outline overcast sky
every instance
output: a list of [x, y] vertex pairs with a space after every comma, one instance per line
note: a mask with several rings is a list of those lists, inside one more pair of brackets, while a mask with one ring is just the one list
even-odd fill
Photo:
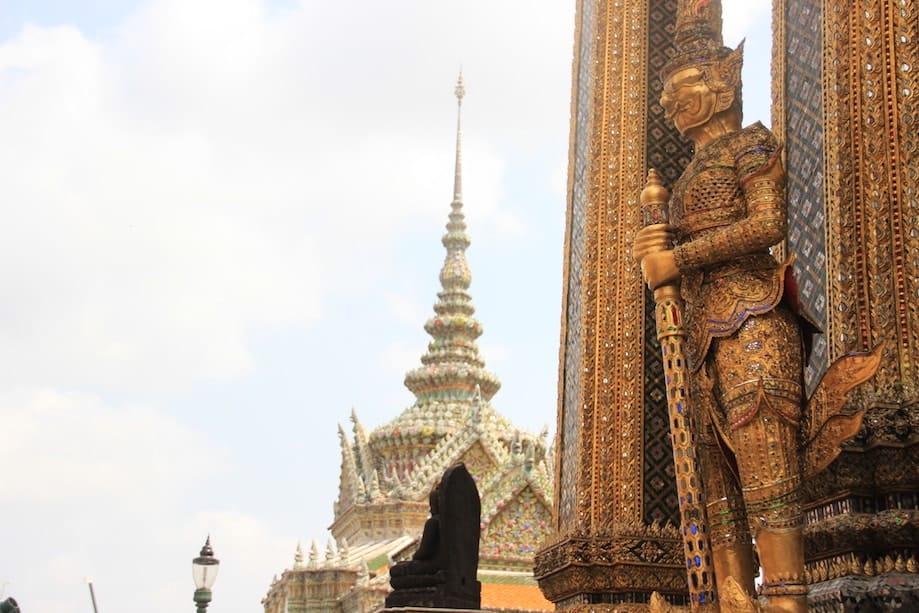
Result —
[[[504, 383], [492, 404], [519, 426], [534, 432], [555, 422], [574, 0], [361, 0], [349, 3], [308, 0], [0, 0], [0, 456], [0, 584], [27, 612], [64, 613], [92, 611], [84, 577], [93, 576], [100, 612], [193, 610], [190, 564], [209, 532], [221, 567], [211, 611], [256, 612], [273, 575], [291, 565], [297, 541], [326, 543], [339, 472], [337, 423], [348, 424], [352, 405], [368, 430], [387, 422], [414, 401], [401, 379], [427, 349], [423, 323], [432, 314], [444, 252], [440, 242], [451, 201], [456, 104], [452, 89], [461, 64], [464, 72], [464, 181], [473, 300], [485, 332], [479, 343], [488, 366]], [[755, 22], [761, 31], [749, 34], [747, 65], [747, 120], [768, 119], [767, 1], [725, 6], [731, 45]]]

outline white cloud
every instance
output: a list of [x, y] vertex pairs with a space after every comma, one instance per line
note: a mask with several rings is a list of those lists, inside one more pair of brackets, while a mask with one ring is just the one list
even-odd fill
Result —
[[527, 233], [526, 221], [514, 212], [502, 206], [502, 201], [506, 196], [503, 190], [505, 167], [505, 161], [495, 152], [483, 143], [473, 141], [463, 143], [463, 198], [465, 203], [464, 212], [468, 220], [471, 230], [478, 230], [487, 224], [502, 234], [520, 237]]
[[747, 0], [743, 2], [725, 2], [723, 6], [724, 37], [725, 43], [731, 46], [736, 46], [752, 29], [761, 27], [770, 23], [772, 6], [770, 0]]
[[[258, 605], [248, 601], [252, 594], [259, 594], [261, 598], [267, 593], [272, 576], [292, 567], [298, 538], [291, 535], [280, 535], [264, 521], [251, 515], [235, 510], [219, 510], [198, 513], [185, 533], [188, 539], [201, 541], [202, 535], [210, 534], [215, 557], [221, 560], [221, 568], [214, 589], [215, 597], [220, 599], [220, 608], [227, 610], [258, 610]], [[308, 545], [304, 541], [304, 552]], [[197, 544], [199, 549], [203, 542]]]
[[568, 187], [568, 161], [563, 159], [557, 165], [549, 180], [549, 184], [552, 191], [557, 197], [563, 200], [566, 199]]
[[[0, 272], [5, 297], [0, 326], [0, 368], [21, 382], [41, 382], [52, 376], [63, 382], [169, 386], [204, 378], [223, 379], [245, 373], [251, 366], [251, 335], [263, 329], [316, 323], [323, 294], [336, 287], [366, 285], [372, 272], [366, 265], [367, 253], [383, 249], [406, 216], [443, 216], [450, 197], [454, 108], [445, 70], [458, 63], [449, 57], [461, 45], [450, 32], [475, 31], [477, 37], [503, 38], [503, 32], [471, 20], [481, 9], [453, 7], [457, 28], [418, 28], [405, 41], [369, 20], [389, 18], [396, 9], [371, 3], [360, 18], [352, 10], [305, 2], [299, 9], [269, 15], [261, 0], [190, 2], [162, 0], [150, 3], [107, 41], [88, 41], [77, 29], [28, 27], [0, 48], [0, 164], [15, 170], [0, 186], [0, 196], [10, 212], [0, 231], [0, 257], [10, 264]], [[465, 192], [468, 218], [480, 235], [489, 225], [501, 233], [524, 234], [527, 224], [503, 204], [504, 143], [510, 138], [534, 139], [527, 106], [504, 110], [500, 92], [535, 77], [533, 61], [520, 65], [513, 49], [496, 61], [473, 45], [465, 63], [467, 75]], [[434, 19], [425, 3], [403, 2], [398, 9], [408, 21]], [[368, 29], [319, 53], [316, 48], [333, 32], [354, 31], [366, 18]], [[392, 53], [392, 66], [379, 66], [366, 53], [377, 46]], [[383, 125], [364, 112], [369, 104], [389, 114]], [[528, 36], [537, 44], [539, 28]]]
[[[315, 393], [306, 410], [351, 404], [333, 384], [322, 349], [291, 348], [311, 329], [346, 330], [338, 300], [354, 288], [399, 287], [388, 268], [407, 218], [436, 221], [440, 234], [451, 197], [455, 106], [451, 93], [456, 68], [463, 63], [468, 92], [464, 104], [464, 192], [472, 240], [490, 234], [527, 235], [526, 206], [504, 187], [517, 156], [565, 138], [572, 8], [555, 0], [473, 0], [336, 3], [304, 0], [273, 12], [263, 0], [149, 0], [125, 23], [92, 37], [75, 27], [26, 27], [0, 44], [0, 188], [5, 218], [0, 227], [0, 410], [4, 424], [1, 543], [19, 556], [0, 557], [0, 578], [27, 609], [72, 613], [90, 606], [84, 576], [93, 575], [102, 610], [132, 601], [151, 611], [192, 607], [189, 562], [210, 530], [223, 565], [213, 605], [224, 611], [256, 609], [272, 575], [291, 563], [297, 532], [249, 505], [252, 489], [276, 492], [273, 508], [284, 509], [307, 531], [328, 525], [331, 500], [290, 509], [291, 491], [333, 491], [338, 458], [314, 455], [335, 432], [297, 432], [297, 474], [286, 474], [273, 450], [294, 436], [255, 440], [243, 449], [223, 444], [244, 419], [275, 419], [285, 406], [304, 406], [297, 393]], [[399, 399], [380, 403], [390, 419], [407, 394], [398, 384], [423, 353], [425, 339], [389, 345], [379, 358], [391, 369]], [[303, 377], [302, 384], [255, 361], [279, 337], [304, 361], [289, 368]], [[226, 420], [213, 420], [208, 439], [190, 425], [245, 386]], [[381, 364], [368, 359], [370, 372], [353, 372], [355, 381], [375, 381]], [[562, 109], [557, 127], [542, 121], [548, 107]], [[547, 86], [548, 72], [564, 74], [565, 83]], [[361, 337], [359, 351], [386, 343]], [[430, 316], [430, 295], [413, 327]], [[501, 360], [500, 350], [482, 349], [486, 360]], [[407, 321], [410, 305], [390, 304]], [[355, 350], [342, 334], [342, 355]]]
[[[0, 128], [11, 137], [0, 142], [0, 163], [16, 170], [0, 188], [0, 194], [12, 213], [1, 231], [0, 254], [11, 264], [0, 271], [0, 283], [8, 294], [0, 327], [0, 367], [21, 383], [45, 381], [167, 385], [193, 377], [230, 377], [248, 368], [247, 334], [262, 325], [307, 324], [317, 318], [319, 272], [310, 235], [278, 232], [277, 210], [292, 203], [272, 201], [272, 175], [239, 173], [204, 129], [156, 130], [125, 113], [117, 101], [118, 82], [96, 48], [72, 29], [25, 29], [19, 38], [0, 48], [0, 68], [7, 76]], [[257, 198], [259, 184], [270, 186]]]
[[3, 416], [5, 442], [0, 447], [0, 465], [17, 468], [6, 472], [0, 492], [0, 500], [50, 504], [77, 500], [129, 507], [162, 505], [200, 479], [209, 477], [220, 469], [225, 453], [214, 448], [199, 434], [193, 432], [172, 418], [149, 409], [133, 407], [119, 408], [108, 406], [92, 397], [44, 391], [36, 393], [4, 394], [0, 399], [0, 412]]
[[[272, 575], [292, 566], [297, 536], [279, 533], [262, 520], [235, 510], [206, 511], [190, 516], [172, 512], [152, 513], [145, 509], [139, 509], [128, 517], [109, 519], [104, 529], [90, 534], [75, 530], [65, 533], [52, 529], [43, 533], [30, 528], [15, 535], [0, 529], [5, 543], [22, 546], [11, 559], [0, 562], [3, 579], [8, 581], [7, 594], [15, 597], [22, 607], [32, 610], [77, 613], [90, 610], [91, 604], [85, 577], [91, 573], [100, 610], [117, 609], [132, 601], [142, 611], [193, 609], [192, 597], [194, 590], [191, 574], [191, 563], [209, 534], [220, 568], [213, 590], [213, 606], [226, 611], [250, 611], [259, 609], [258, 600], [266, 594]], [[55, 537], [55, 543], [49, 543], [49, 534]], [[22, 519], [14, 514], [11, 519]]]
[[389, 292], [384, 292], [383, 299], [386, 306], [389, 312], [394, 319], [399, 322], [415, 326], [420, 325], [428, 316], [430, 312], [430, 308], [427, 304], [423, 304], [416, 297], [407, 295], [404, 293]]
[[480, 341], [478, 343], [481, 355], [486, 362], [490, 367], [494, 364], [506, 363], [512, 358], [512, 351], [510, 347], [502, 343], [495, 343], [488, 341], [484, 342]]
[[[189, 594], [187, 572], [172, 558], [181, 547], [187, 520], [177, 509], [192, 490], [226, 469], [226, 450], [215, 447], [203, 433], [194, 432], [171, 417], [147, 408], [110, 406], [91, 396], [44, 391], [5, 393], [0, 399], [4, 428], [4, 444], [0, 446], [0, 465], [5, 467], [0, 496], [6, 512], [0, 534], [5, 550], [16, 554], [0, 557], [0, 577], [11, 583], [8, 592], [30, 608], [68, 613], [85, 610], [90, 598], [83, 577], [95, 576], [99, 598], [109, 606], [137, 597], [151, 608]], [[123, 571], [131, 566], [145, 575], [143, 582], [124, 582]], [[181, 550], [183, 567], [193, 551]], [[173, 573], [181, 571], [183, 581], [173, 582]], [[203, 527], [194, 524], [198, 534], [205, 534]]]
[[409, 371], [421, 366], [420, 359], [425, 350], [424, 347], [411, 345], [408, 343], [397, 341], [385, 346], [380, 353], [378, 362], [386, 371], [392, 379], [399, 381]]

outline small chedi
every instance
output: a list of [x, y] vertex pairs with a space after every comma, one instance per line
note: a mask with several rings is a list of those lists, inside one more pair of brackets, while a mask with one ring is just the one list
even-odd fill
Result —
[[[484, 608], [511, 610], [549, 610], [553, 607], [542, 595], [532, 575], [533, 555], [551, 530], [554, 452], [548, 441], [548, 429], [537, 435], [520, 430], [495, 410], [490, 402], [500, 387], [498, 378], [486, 369], [475, 340], [483, 333], [468, 290], [472, 278], [465, 254], [470, 243], [463, 213], [460, 134], [458, 118], [453, 199], [443, 243], [447, 254], [439, 276], [441, 288], [433, 317], [424, 324], [432, 339], [419, 367], [407, 373], [404, 383], [415, 396], [415, 402], [392, 420], [368, 433], [352, 410], [353, 436], [340, 427], [341, 474], [331, 531], [337, 547], [330, 543], [323, 559], [314, 543], [307, 561], [299, 550], [293, 565], [273, 581], [263, 602], [265, 613], [295, 613], [308, 610], [341, 613], [373, 611], [381, 607], [390, 591], [390, 570], [393, 564], [412, 557], [429, 515], [429, 497], [446, 469], [461, 463], [474, 480], [481, 503], [478, 549], [478, 580], [482, 584], [481, 603]], [[460, 105], [465, 92], [461, 77], [455, 90]], [[413, 573], [412, 582], [426, 573]], [[421, 543], [422, 555], [429, 545]]]
[[448, 469], [430, 496], [430, 516], [425, 525], [420, 543], [411, 560], [399, 562], [390, 569], [390, 582], [394, 590], [386, 599], [386, 607], [422, 607], [468, 609], [479, 609], [481, 602], [481, 584], [476, 578], [477, 574], [481, 504], [475, 483], [463, 463]]

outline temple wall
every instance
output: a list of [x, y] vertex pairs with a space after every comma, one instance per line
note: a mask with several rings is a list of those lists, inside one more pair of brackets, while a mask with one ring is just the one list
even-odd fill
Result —
[[879, 374], [850, 396], [849, 409], [866, 411], [863, 428], [844, 448], [843, 453], [826, 471], [806, 485], [806, 549], [813, 611], [838, 610], [843, 606], [919, 606], [919, 388], [916, 384], [916, 361], [919, 355], [919, 160], [917, 156], [916, 68], [919, 15], [915, 2], [907, 0], [775, 0], [774, 125], [785, 141], [790, 211], [789, 247], [798, 254], [797, 270], [802, 300], [826, 332], [818, 337], [807, 377], [811, 390], [830, 363], [847, 353], [885, 345]]
[[689, 160], [689, 147], [665, 121], [656, 100], [661, 86], [656, 76], [671, 51], [675, 1], [624, 2], [620, 0], [580, 0], [578, 4], [572, 95], [572, 114], [559, 396], [556, 534], [536, 557], [536, 575], [546, 596], [565, 610], [591, 604], [647, 602], [652, 591], [660, 591], [678, 603], [685, 599], [685, 574], [677, 529], [677, 504], [674, 488], [660, 352], [653, 334], [653, 318], [639, 268], [631, 259], [631, 243], [641, 224], [638, 200], [650, 164], [671, 182]]

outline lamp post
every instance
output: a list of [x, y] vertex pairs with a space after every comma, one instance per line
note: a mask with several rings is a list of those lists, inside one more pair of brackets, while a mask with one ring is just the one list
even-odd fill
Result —
[[209, 537], [208, 535], [206, 542], [202, 548], [199, 556], [193, 559], [192, 563], [193, 577], [196, 589], [194, 595], [194, 601], [197, 607], [197, 613], [204, 613], [212, 598], [211, 588], [217, 576], [219, 565], [219, 560], [214, 557]]
[[88, 585], [92, 603], [94, 613], [98, 613], [98, 610], [93, 586], [93, 582], [91, 577], [86, 577], [86, 581]]

